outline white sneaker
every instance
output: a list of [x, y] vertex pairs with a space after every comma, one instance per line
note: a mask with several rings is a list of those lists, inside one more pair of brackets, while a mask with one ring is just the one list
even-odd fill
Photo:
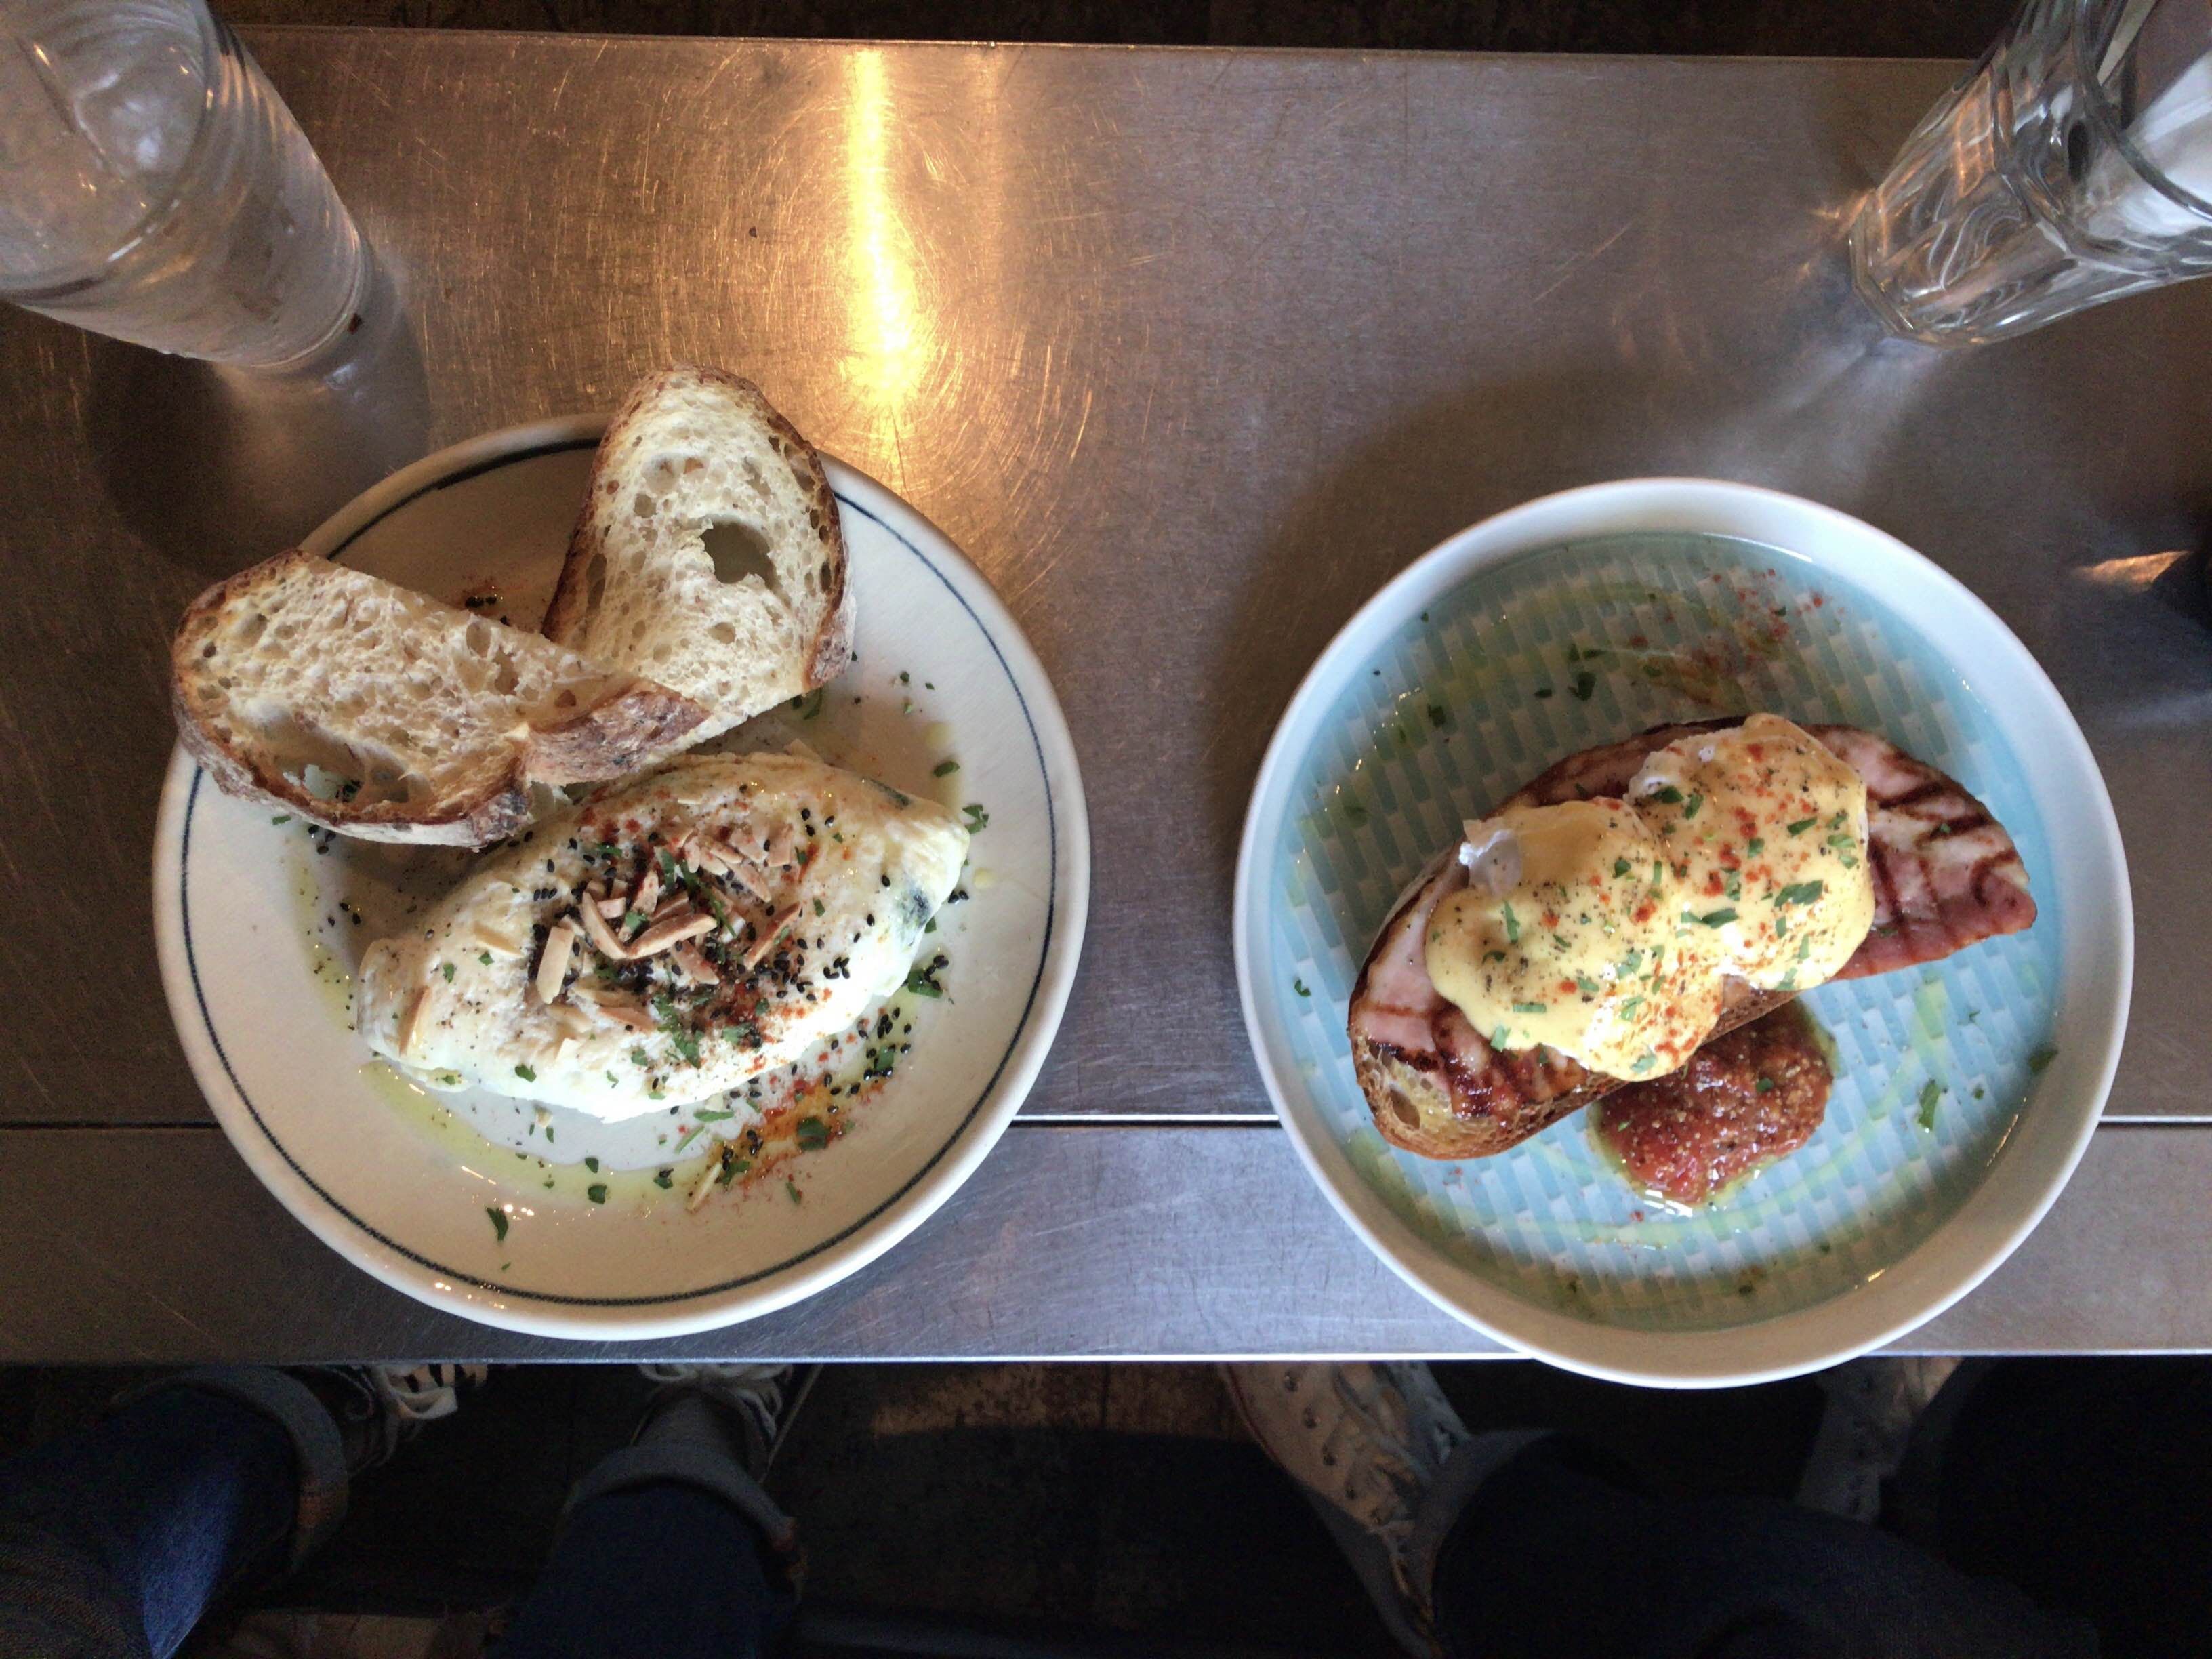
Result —
[[373, 1365], [319, 1365], [292, 1368], [291, 1374], [307, 1385], [337, 1423], [349, 1473], [356, 1474], [389, 1461], [403, 1441], [419, 1431], [423, 1424], [451, 1416], [459, 1410], [461, 1388], [482, 1386], [489, 1374], [485, 1364], [424, 1364]]
[[1815, 1376], [1826, 1398], [1823, 1416], [1802, 1472], [1796, 1500], [1800, 1505], [1870, 1524], [1881, 1517], [1885, 1484], [1897, 1474], [1917, 1420], [1961, 1362], [1955, 1357], [1870, 1357], [1837, 1366]]
[[659, 1392], [647, 1410], [636, 1438], [644, 1439], [652, 1425], [670, 1411], [679, 1409], [686, 1397], [703, 1397], [726, 1410], [743, 1425], [745, 1439], [744, 1463], [757, 1480], [763, 1478], [790, 1425], [820, 1372], [819, 1365], [809, 1367], [787, 1402], [787, 1390], [793, 1375], [792, 1366], [734, 1364], [642, 1363], [637, 1368], [641, 1376], [659, 1386]]
[[1428, 1587], [1411, 1567], [1409, 1548], [1422, 1498], [1452, 1452], [1469, 1438], [1468, 1431], [1442, 1393], [1426, 1364], [1416, 1363], [1280, 1363], [1223, 1365], [1220, 1373], [1251, 1435], [1273, 1460], [1298, 1481], [1347, 1556], [1394, 1636], [1412, 1654], [1430, 1655]]

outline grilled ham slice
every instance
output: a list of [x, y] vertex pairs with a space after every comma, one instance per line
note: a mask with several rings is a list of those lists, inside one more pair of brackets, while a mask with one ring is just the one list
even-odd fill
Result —
[[[1500, 1152], [1623, 1085], [1553, 1050], [1495, 1051], [1429, 979], [1424, 935], [1437, 902], [1468, 879], [1453, 846], [1434, 858], [1393, 908], [1354, 986], [1348, 1023], [1356, 1072], [1380, 1133], [1395, 1146], [1427, 1157], [1457, 1160]], [[1978, 941], [2027, 929], [2036, 915], [2025, 869], [2008, 836], [1978, 802], [1951, 778], [1863, 729], [1817, 725], [1804, 729], [1862, 775], [1869, 788], [1869, 863], [1876, 898], [1873, 927], [1838, 976], [1861, 977], [1941, 959]], [[1564, 759], [1492, 810], [1621, 795], [1650, 753], [1680, 738], [1738, 724], [1724, 720], [1663, 726]], [[1784, 1005], [1792, 994], [1759, 991], [1733, 977], [1725, 982], [1717, 1036]]]

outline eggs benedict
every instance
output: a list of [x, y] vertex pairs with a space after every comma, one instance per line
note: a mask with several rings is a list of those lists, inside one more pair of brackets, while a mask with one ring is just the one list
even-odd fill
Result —
[[2031, 926], [2036, 914], [2025, 870], [2005, 830], [1959, 783], [1869, 732], [1755, 716], [1660, 728], [1565, 759], [1465, 830], [1414, 878], [1384, 923], [1354, 984], [1346, 1018], [1354, 1067], [1379, 1131], [1394, 1145], [1431, 1158], [1476, 1158], [1504, 1150], [1616, 1088], [1674, 1072], [1712, 1036], [1736, 1029], [1826, 980], [1893, 971]]

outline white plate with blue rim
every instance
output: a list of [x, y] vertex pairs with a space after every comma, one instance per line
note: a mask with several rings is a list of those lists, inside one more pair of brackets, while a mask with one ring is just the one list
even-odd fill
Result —
[[[1608, 1378], [1687, 1387], [1742, 1383], [1817, 1370], [1900, 1337], [1972, 1289], [2033, 1229], [2071, 1174], [2104, 1108], [2124, 1033], [2133, 961], [2130, 899], [2118, 828], [2096, 763], [2063, 702], [2023, 645], [1982, 602], [1935, 564], [1874, 527], [1812, 502], [1735, 483], [1659, 478], [1596, 485], [1532, 501], [1457, 534], [1403, 571], [1346, 624], [1299, 687], [1266, 754], [1246, 819], [1236, 885], [1235, 945], [1244, 1018], [1267, 1088], [1308, 1170], [1357, 1234], [1417, 1291], [1500, 1342], [1570, 1369]], [[1630, 1188], [1575, 1115], [1498, 1156], [1461, 1162], [1427, 1161], [1384, 1143], [1352, 1074], [1346, 1024], [1349, 994], [1375, 933], [1404, 884], [1459, 827], [1562, 757], [1669, 721], [1760, 710], [1868, 727], [1961, 781], [2013, 834], [2039, 908], [2033, 927], [1912, 969], [1820, 987], [1803, 1001], [1833, 1042], [1837, 1075], [1823, 1126], [1805, 1146], [1697, 1210], [1670, 1212]]]
[[[1045, 1059], [1071, 990], [1087, 915], [1090, 843], [1079, 766], [1054, 692], [1018, 626], [976, 568], [921, 514], [872, 479], [830, 460], [857, 603], [856, 663], [820, 694], [716, 742], [740, 750], [800, 739], [825, 757], [963, 811], [975, 833], [961, 888], [926, 940], [944, 995], [906, 992], [888, 1006], [898, 1063], [847, 1105], [837, 1135], [689, 1203], [714, 1138], [698, 1114], [726, 1104], [684, 1105], [616, 1126], [475, 1091], [428, 1096], [374, 1059], [352, 1029], [351, 978], [364, 945], [459, 874], [467, 855], [347, 842], [221, 794], [180, 748], [167, 775], [153, 851], [156, 935], [171, 1013], [198, 1084], [244, 1162], [314, 1235], [374, 1276], [434, 1306], [493, 1325], [556, 1337], [645, 1339], [713, 1328], [783, 1307], [860, 1269], [920, 1225], [977, 1167], [1021, 1104]], [[592, 416], [511, 428], [440, 452], [371, 489], [307, 538], [313, 550], [529, 628], [550, 594], [605, 419]]]

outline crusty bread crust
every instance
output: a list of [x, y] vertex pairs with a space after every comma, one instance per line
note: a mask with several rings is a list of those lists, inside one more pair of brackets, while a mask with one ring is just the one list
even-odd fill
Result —
[[[216, 681], [230, 661], [220, 634], [240, 612], [256, 605], [258, 596], [313, 574], [327, 562], [297, 548], [217, 582], [204, 592], [187, 610], [172, 643], [172, 703], [181, 743], [224, 793], [257, 802], [356, 838], [400, 843], [479, 847], [515, 833], [531, 822], [531, 785], [592, 781], [617, 776], [671, 745], [707, 717], [702, 707], [652, 681], [621, 675], [607, 677], [596, 701], [580, 704], [555, 722], [522, 730], [470, 787], [424, 800], [358, 799], [351, 802], [315, 796], [285, 770], [285, 757], [234, 736], [228, 742], [209, 725]], [[345, 733], [328, 733], [332, 744], [344, 744]], [[459, 624], [479, 620], [455, 610]]]
[[[638, 381], [613, 414], [596, 453], [561, 575], [541, 626], [547, 638], [573, 644], [586, 624], [592, 605], [589, 572], [603, 550], [610, 523], [605, 505], [623, 496], [624, 438], [659, 403], [686, 386], [710, 386], [724, 392], [769, 430], [774, 452], [788, 465], [807, 501], [809, 524], [821, 542], [820, 559], [826, 570], [823, 618], [805, 647], [803, 674], [805, 690], [816, 689], [842, 672], [851, 663], [855, 610], [838, 506], [819, 453], [768, 399], [757, 384], [728, 370], [676, 363]], [[725, 720], [696, 734], [702, 738], [732, 722]]]

